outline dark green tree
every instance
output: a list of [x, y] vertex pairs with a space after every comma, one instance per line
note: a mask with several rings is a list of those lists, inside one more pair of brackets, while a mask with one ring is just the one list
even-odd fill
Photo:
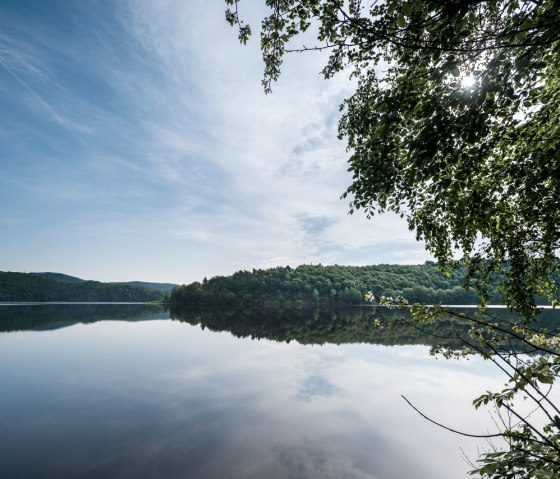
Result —
[[312, 301], [316, 303], [320, 301], [319, 300], [320, 296], [318, 291], [315, 287], [312, 292]]

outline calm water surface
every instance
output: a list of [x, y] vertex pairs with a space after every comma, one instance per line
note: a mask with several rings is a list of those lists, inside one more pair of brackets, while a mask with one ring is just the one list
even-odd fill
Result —
[[0, 306], [0, 478], [314, 478], [445, 479], [467, 477], [468, 465], [462, 457], [462, 450], [473, 459], [484, 442], [451, 435], [419, 417], [399, 396], [403, 394], [434, 419], [467, 432], [484, 432], [492, 427], [487, 411], [473, 412], [472, 399], [484, 391], [501, 385], [504, 379], [488, 363], [478, 360], [460, 362], [431, 359], [426, 338], [418, 334], [374, 331], [370, 311], [277, 314], [229, 312], [172, 312], [148, 305], [46, 305], [42, 306]]

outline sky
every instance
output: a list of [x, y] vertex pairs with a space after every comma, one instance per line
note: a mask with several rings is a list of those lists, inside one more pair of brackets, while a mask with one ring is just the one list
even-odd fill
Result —
[[243, 0], [241, 14], [252, 26], [255, 34], [246, 47], [239, 44], [235, 31], [224, 20], [225, 3], [221, 0], [81, 0], [77, 2], [50, 0], [1, 0], [0, 11], [0, 270], [25, 272], [54, 271], [103, 282], [136, 280], [186, 283], [238, 271], [307, 263], [362, 265], [386, 263], [416, 264], [431, 258], [401, 218], [387, 214], [368, 220], [361, 214], [348, 215], [348, 201], [339, 198], [351, 183], [344, 140], [336, 139], [340, 102], [352, 93], [352, 83], [344, 73], [325, 81], [320, 72], [327, 58], [319, 53], [291, 54], [284, 62], [282, 76], [270, 95], [265, 95], [261, 86], [262, 70], [257, 27], [265, 12], [263, 1]]

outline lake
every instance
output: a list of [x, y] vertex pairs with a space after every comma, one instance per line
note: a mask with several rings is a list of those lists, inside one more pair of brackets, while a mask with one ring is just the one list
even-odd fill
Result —
[[373, 326], [373, 318], [395, 313], [382, 308], [329, 311], [258, 312], [250, 311], [167, 311], [155, 305], [0, 305], [0, 478], [314, 478], [445, 479], [465, 477], [470, 468], [464, 456], [475, 460], [477, 448], [489, 448], [484, 441], [454, 435], [426, 421], [401, 399], [402, 394], [433, 419], [465, 432], [480, 433], [496, 430], [487, 411], [472, 409], [472, 399], [487, 390], [500, 387], [505, 380], [493, 365], [476, 358], [466, 361], [449, 361], [429, 357], [430, 334], [411, 329], [381, 330]]

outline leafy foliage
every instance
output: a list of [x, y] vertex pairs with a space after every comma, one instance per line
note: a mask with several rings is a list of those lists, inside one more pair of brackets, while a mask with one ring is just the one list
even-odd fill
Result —
[[[502, 390], [497, 392], [488, 391], [473, 401], [475, 409], [483, 405], [494, 405], [496, 412], [496, 425], [502, 425], [501, 433], [493, 434], [483, 434], [475, 437], [495, 438], [500, 436], [509, 447], [501, 449], [493, 445], [491, 450], [481, 454], [479, 465], [470, 473], [495, 479], [502, 478], [518, 479], [525, 478], [544, 479], [550, 477], [557, 477], [560, 473], [560, 411], [551, 392], [560, 373], [560, 338], [556, 319], [549, 330], [543, 324], [533, 323], [529, 325], [524, 322], [518, 323], [497, 318], [482, 310], [477, 314], [456, 313], [440, 307], [430, 308], [420, 305], [410, 307], [415, 323], [425, 325], [451, 314], [471, 324], [468, 335], [458, 333], [457, 338], [464, 344], [461, 350], [445, 347], [432, 348], [432, 354], [440, 354], [447, 358], [458, 358], [476, 354], [493, 363], [507, 376], [508, 382]], [[529, 405], [529, 412], [522, 412], [524, 406]]]
[[[358, 0], [265, 0], [271, 12], [262, 22], [261, 46], [265, 68], [263, 84], [268, 93], [272, 82], [278, 79], [285, 52], [328, 49], [329, 55], [323, 74], [327, 78], [347, 68], [357, 80], [356, 92], [344, 102], [339, 136], [347, 138], [353, 182], [345, 194], [351, 197], [351, 210], [363, 209], [369, 217], [384, 210], [402, 214], [444, 268], [451, 268], [458, 251], [469, 266], [469, 281], [486, 297], [488, 283], [497, 275], [507, 303], [529, 318], [534, 316], [534, 297], [536, 293], [555, 301], [559, 300], [557, 251], [560, 244], [560, 211], [556, 205], [560, 192], [559, 122], [560, 116], [560, 77], [559, 73], [560, 3], [553, 1], [490, 0], [477, 2], [453, 0], [447, 2], [387, 0], [366, 5]], [[241, 41], [246, 42], [251, 29], [241, 21], [237, 11], [239, 0], [225, 0], [236, 9], [225, 13], [230, 23], [239, 25]], [[292, 48], [295, 37], [311, 29], [316, 35], [318, 44], [313, 47]]]

